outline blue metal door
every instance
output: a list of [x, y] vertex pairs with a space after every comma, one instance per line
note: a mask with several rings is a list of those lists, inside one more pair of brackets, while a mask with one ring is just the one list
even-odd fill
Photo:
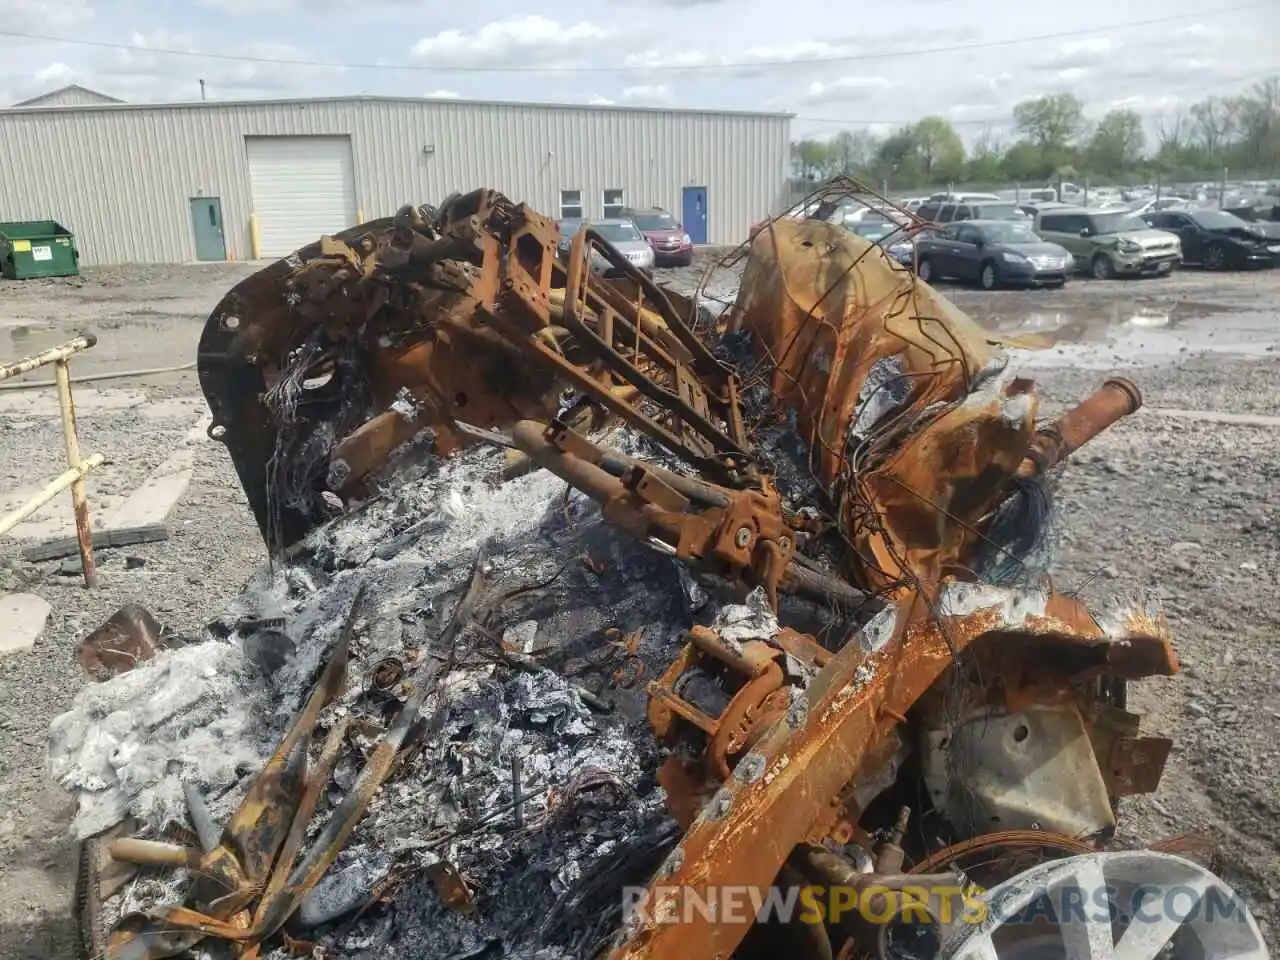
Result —
[[197, 261], [222, 261], [226, 259], [226, 251], [220, 199], [216, 197], [190, 198]]
[[707, 204], [707, 188], [702, 186], [683, 187], [682, 204], [682, 220], [684, 229], [694, 244], [706, 244], [708, 235]]

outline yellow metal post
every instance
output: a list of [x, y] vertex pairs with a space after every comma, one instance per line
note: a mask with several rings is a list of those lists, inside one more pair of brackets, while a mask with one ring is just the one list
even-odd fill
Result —
[[[84, 580], [87, 587], [96, 587], [98, 580], [94, 561], [86, 484], [83, 472], [73, 480], [71, 487], [75, 524]], [[83, 463], [78, 438], [74, 402], [72, 394], [67, 359], [61, 359], [55, 362], [55, 375], [67, 457], [69, 468], [79, 470]]]
[[80, 450], [68, 363], [72, 355], [96, 345], [97, 337], [89, 333], [36, 355], [0, 366], [0, 381], [29, 372], [47, 364], [53, 364], [68, 466], [65, 472], [50, 482], [25, 504], [0, 518], [0, 536], [6, 534], [63, 490], [71, 488], [77, 537], [86, 587], [97, 586], [97, 575], [93, 557], [92, 540], [85, 476], [105, 461], [101, 453], [84, 458]]
[[251, 252], [254, 260], [261, 259], [260, 236], [256, 214], [251, 213], [249, 217], [249, 225], [251, 248]]

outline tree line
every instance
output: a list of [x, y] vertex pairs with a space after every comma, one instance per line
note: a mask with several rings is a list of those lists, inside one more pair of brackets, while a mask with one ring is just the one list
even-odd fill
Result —
[[1012, 117], [1016, 139], [1006, 143], [991, 127], [984, 130], [968, 148], [953, 126], [940, 116], [927, 116], [882, 138], [864, 130], [839, 132], [828, 140], [806, 139], [791, 144], [793, 175], [802, 180], [820, 180], [842, 173], [879, 185], [888, 182], [894, 191], [950, 183], [989, 184], [1012, 182], [1032, 183], [1088, 177], [1137, 182], [1214, 179], [1226, 168], [1260, 178], [1280, 173], [1280, 77], [1273, 77], [1236, 96], [1209, 97], [1155, 121], [1153, 138], [1149, 138], [1141, 115], [1130, 109], [1113, 109], [1094, 125], [1085, 120], [1083, 103], [1071, 93], [1051, 94], [1017, 104]]

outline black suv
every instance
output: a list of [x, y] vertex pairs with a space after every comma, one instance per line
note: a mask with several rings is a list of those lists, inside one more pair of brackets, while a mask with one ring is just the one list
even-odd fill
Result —
[[1276, 263], [1280, 250], [1280, 239], [1269, 238], [1267, 228], [1277, 228], [1274, 224], [1251, 224], [1230, 213], [1217, 210], [1191, 211], [1164, 211], [1147, 213], [1141, 218], [1151, 227], [1176, 234], [1180, 238], [1184, 262], [1198, 264], [1207, 269], [1253, 266], [1270, 266]]

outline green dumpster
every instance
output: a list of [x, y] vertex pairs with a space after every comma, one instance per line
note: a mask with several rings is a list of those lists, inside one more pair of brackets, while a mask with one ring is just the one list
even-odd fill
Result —
[[39, 277], [70, 276], [78, 275], [78, 253], [73, 235], [54, 220], [19, 222], [0, 222], [0, 275], [9, 279], [25, 279]]

